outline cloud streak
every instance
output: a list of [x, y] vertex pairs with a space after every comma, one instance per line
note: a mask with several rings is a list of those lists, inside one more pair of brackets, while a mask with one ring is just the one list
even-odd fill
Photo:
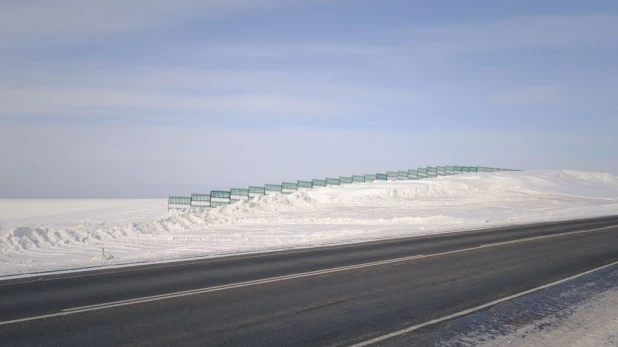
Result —
[[333, 117], [350, 110], [342, 106], [324, 101], [265, 94], [241, 94], [217, 96], [207, 95], [188, 96], [151, 92], [140, 92], [104, 89], [59, 89], [10, 89], [0, 90], [0, 115], [73, 116], [113, 116], [118, 117], [137, 112], [139, 114], [150, 113], [171, 115], [175, 112], [181, 112], [185, 115], [201, 115], [200, 118], [220, 118], [222, 113], [228, 117], [233, 116], [240, 118], [254, 117], [261, 118], [295, 118], [299, 117], [322, 118]]
[[49, 39], [64, 41], [79, 38], [86, 38], [95, 35], [115, 34], [154, 29], [185, 21], [212, 18], [240, 12], [272, 9], [289, 6], [307, 1], [303, 0], [178, 0], [171, 1], [161, 0], [22, 0], [16, 2], [0, 3], [0, 47], [37, 43]]
[[141, 68], [134, 71], [102, 70], [98, 69], [91, 73], [87, 65], [83, 68], [73, 66], [74, 73], [47, 69], [24, 72], [8, 72], [0, 83], [0, 117], [30, 116], [45, 117], [118, 117], [129, 119], [134, 116], [144, 119], [150, 115], [156, 118], [164, 117], [187, 116], [202, 120], [216, 119], [257, 120], [289, 120], [310, 119], [323, 120], [343, 117], [378, 108], [385, 102], [408, 103], [415, 100], [415, 94], [403, 89], [331, 82], [327, 76], [302, 72], [287, 72], [276, 70], [219, 69], [189, 69], [162, 67]]
[[422, 45], [427, 51], [448, 54], [499, 51], [534, 48], [614, 47], [618, 46], [618, 15], [610, 14], [606, 15], [596, 14], [588, 15], [554, 15], [522, 16], [506, 18], [485, 22], [462, 25], [455, 25], [422, 29], [414, 29], [410, 32], [423, 42]]
[[555, 104], [561, 103], [564, 99], [559, 87], [552, 85], [547, 86], [535, 86], [520, 88], [508, 91], [492, 94], [489, 99], [494, 103], [502, 105], [523, 105], [527, 106], [532, 105]]

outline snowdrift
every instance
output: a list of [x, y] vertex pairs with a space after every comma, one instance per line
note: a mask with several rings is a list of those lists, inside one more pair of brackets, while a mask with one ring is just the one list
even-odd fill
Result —
[[[0, 233], [0, 275], [4, 275], [94, 266], [127, 264], [136, 262], [168, 260], [196, 256], [209, 256], [344, 243], [384, 238], [399, 237], [536, 222], [591, 217], [618, 214], [618, 180], [611, 174], [562, 170], [558, 171], [539, 171], [474, 173], [414, 181], [397, 181], [364, 183], [299, 191], [293, 194], [263, 196], [214, 209], [166, 210], [166, 200], [108, 200], [88, 201], [38, 200], [0, 201], [0, 219], [4, 222]], [[19, 207], [18, 218], [12, 218], [11, 211], [17, 210], [16, 203]]]

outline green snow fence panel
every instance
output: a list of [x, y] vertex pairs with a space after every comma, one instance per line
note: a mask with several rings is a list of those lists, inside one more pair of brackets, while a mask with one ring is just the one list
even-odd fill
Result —
[[353, 183], [364, 182], [366, 180], [364, 175], [353, 175], [352, 178]]
[[428, 177], [427, 173], [427, 169], [425, 168], [418, 168], [417, 173], [418, 171], [418, 178], [420, 179], [424, 179]]
[[387, 171], [387, 180], [397, 180], [398, 173], [393, 171]]
[[229, 199], [231, 196], [231, 192], [229, 191], [211, 191], [210, 195], [211, 197], [211, 199], [219, 198], [224, 199]]
[[211, 199], [209, 194], [191, 194], [191, 201], [190, 203], [191, 207], [199, 207], [208, 208], [210, 207]]
[[285, 194], [291, 194], [297, 191], [298, 185], [297, 183], [283, 182], [282, 185], [282, 192]]
[[469, 172], [469, 167], [467, 167], [463, 166], [462, 168], [461, 166], [462, 172], [462, 173], [466, 173]]
[[478, 172], [478, 167], [469, 167], [469, 172]]
[[269, 184], [265, 184], [265, 193], [268, 194], [281, 193], [282, 191], [282, 185]]
[[225, 190], [212, 190], [214, 191], [210, 192], [210, 201], [212, 201], [212, 199], [229, 199], [232, 194], [229, 191]]
[[330, 178], [326, 178], [326, 185], [340, 185], [340, 179]]
[[454, 174], [457, 174], [462, 173], [462, 167], [458, 166], [454, 166]]
[[437, 171], [435, 167], [427, 167], [427, 176], [430, 177], [437, 177]]
[[231, 200], [227, 200], [229, 201], [211, 201], [211, 207], [216, 207], [228, 205], [231, 203]]
[[283, 182], [282, 185], [282, 189], [296, 190], [298, 188], [298, 184], [297, 183]]
[[326, 180], [314, 179], [312, 181], [313, 187], [325, 187], [326, 185]]
[[453, 175], [455, 174], [454, 167], [455, 166], [446, 166], [446, 175]]
[[249, 189], [235, 188], [231, 188], [230, 191], [231, 195], [230, 199], [236, 201], [245, 200], [249, 199]]
[[440, 176], [445, 176], [446, 174], [446, 167], [442, 166], [437, 166], [436, 171], [437, 175]]
[[309, 181], [302, 181], [298, 180], [297, 183], [298, 188], [313, 188], [313, 182]]
[[341, 184], [349, 184], [353, 183], [353, 178], [351, 177], [343, 177], [343, 176], [339, 178]]
[[382, 174], [378, 173], [377, 175], [376, 173], [376, 180], [381, 180], [386, 181], [388, 178], [387, 174]]
[[250, 198], [261, 195], [265, 195], [265, 191], [264, 187], [252, 186], [250, 186], [248, 190], [248, 195]]
[[211, 191], [210, 195], [211, 197], [211, 207], [215, 207], [228, 204], [230, 203], [231, 193], [230, 191]]
[[233, 195], [244, 196], [248, 196], [249, 192], [249, 189], [237, 188], [233, 188], [231, 189], [230, 190], [230, 194]]
[[168, 210], [171, 209], [187, 208], [191, 207], [191, 197], [170, 196], [169, 198], [168, 196]]
[[418, 180], [419, 178], [418, 174], [418, 170], [408, 170], [408, 178], [412, 180]]
[[371, 174], [366, 174], [364, 175], [365, 177], [365, 182], [372, 182], [377, 180], [377, 175]]
[[408, 180], [408, 172], [406, 171], [398, 171], [397, 180]]

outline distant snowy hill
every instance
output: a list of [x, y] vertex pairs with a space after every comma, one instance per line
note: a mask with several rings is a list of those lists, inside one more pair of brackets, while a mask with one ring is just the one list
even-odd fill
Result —
[[384, 181], [298, 191], [293, 194], [263, 196], [210, 210], [188, 210], [166, 211], [166, 200], [0, 200], [0, 275], [4, 275], [105, 265], [118, 265], [146, 261], [160, 261], [197, 256], [210, 256], [354, 242], [376, 239], [419, 235], [536, 222], [570, 219], [618, 214], [618, 180], [612, 174], [564, 171], [538, 171], [474, 173], [414, 181]]

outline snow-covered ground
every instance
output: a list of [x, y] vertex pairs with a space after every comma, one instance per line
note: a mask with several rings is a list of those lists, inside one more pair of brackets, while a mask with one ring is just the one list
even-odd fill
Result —
[[516, 172], [474, 173], [415, 181], [376, 182], [303, 190], [290, 195], [269, 195], [210, 210], [166, 211], [166, 200], [0, 200], [0, 276], [63, 269], [126, 264], [140, 262], [306, 247], [492, 227], [497, 226], [618, 214], [618, 181], [612, 174], [569, 171], [525, 171]]
[[618, 315], [616, 311], [618, 304], [618, 289], [614, 289], [591, 299], [577, 307], [574, 313], [564, 320], [559, 320], [552, 316], [527, 325], [508, 335], [497, 337], [487, 342], [482, 342], [475, 343], [476, 346], [489, 347], [507, 346], [520, 347], [534, 347], [538, 346], [553, 347], [569, 346], [574, 347], [613, 347], [618, 346]]

